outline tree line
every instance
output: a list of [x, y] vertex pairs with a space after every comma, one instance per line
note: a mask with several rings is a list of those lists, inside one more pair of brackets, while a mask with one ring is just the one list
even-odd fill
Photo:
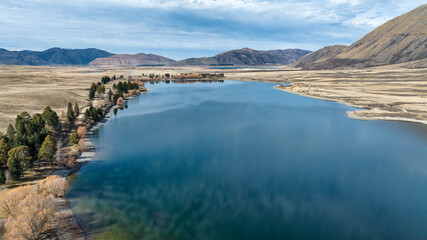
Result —
[[56, 150], [56, 141], [52, 135], [55, 132], [61, 131], [61, 125], [57, 113], [47, 106], [41, 114], [36, 113], [32, 116], [27, 112], [23, 112], [15, 118], [15, 127], [11, 124], [8, 126], [6, 134], [0, 133], [0, 162], [2, 169], [0, 172], [0, 184], [4, 184], [6, 181], [4, 169], [8, 170], [12, 180], [18, 180], [22, 177], [24, 170], [33, 169], [34, 161], [38, 159], [47, 162], [51, 165], [55, 158]]

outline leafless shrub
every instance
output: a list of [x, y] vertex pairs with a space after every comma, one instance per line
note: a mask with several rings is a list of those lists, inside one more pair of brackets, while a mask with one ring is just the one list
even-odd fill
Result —
[[7, 216], [12, 215], [13, 215], [15, 211], [21, 200], [22, 200], [28, 195], [34, 192], [32, 187], [30, 186], [20, 186], [0, 195], [0, 211]]
[[54, 210], [54, 204], [51, 198], [37, 194], [28, 194], [24, 199], [20, 201], [13, 215], [9, 216], [5, 224], [6, 233], [7, 239], [43, 239], [43, 233], [47, 231], [50, 227], [50, 223], [53, 216]]
[[68, 190], [69, 187], [67, 181], [63, 178], [57, 175], [53, 175], [49, 176], [40, 182], [38, 186], [38, 192], [47, 195], [52, 195], [55, 197], [61, 197], [65, 195]]

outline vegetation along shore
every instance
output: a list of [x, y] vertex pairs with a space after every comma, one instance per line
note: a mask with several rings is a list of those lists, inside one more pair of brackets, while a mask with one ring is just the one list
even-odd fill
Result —
[[[13, 124], [9, 124], [5, 133], [0, 132], [0, 159], [2, 164], [0, 174], [0, 179], [2, 186], [0, 193], [0, 206], [3, 227], [0, 234], [5, 237], [23, 237], [30, 236], [31, 239], [46, 238], [73, 239], [84, 239], [84, 235], [73, 216], [65, 198], [69, 183], [64, 178], [77, 171], [83, 165], [93, 159], [95, 151], [90, 139], [92, 134], [110, 117], [117, 114], [118, 110], [127, 108], [127, 101], [135, 96], [148, 91], [144, 83], [173, 82], [178, 83], [203, 81], [202, 78], [208, 81], [219, 81], [209, 79], [222, 77], [224, 74], [182, 74], [150, 74], [146, 80], [144, 74], [137, 77], [128, 76], [126, 81], [124, 75], [102, 76], [99, 82], [92, 82], [86, 91], [87, 97], [85, 105], [79, 105], [77, 101], [73, 104], [69, 101], [66, 105], [66, 110], [60, 115], [47, 105], [41, 113], [36, 113], [31, 116], [26, 110], [17, 116]], [[17, 206], [36, 204], [41, 201], [40, 208], [29, 212], [19, 212]], [[31, 215], [36, 216], [34, 211], [42, 212], [42, 218], [27, 217]], [[35, 224], [38, 226], [24, 227], [17, 222], [23, 222], [27, 224]], [[34, 199], [28, 200], [26, 196], [30, 194]], [[26, 232], [27, 227], [32, 229], [30, 233]]]

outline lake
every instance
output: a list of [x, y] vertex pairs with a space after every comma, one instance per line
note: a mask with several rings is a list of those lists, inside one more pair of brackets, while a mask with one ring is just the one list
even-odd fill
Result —
[[303, 97], [274, 89], [273, 83], [225, 81], [224, 83], [165, 84], [149, 85], [151, 91], [130, 101], [127, 108], [105, 123], [93, 138], [97, 153], [94, 161], [84, 166], [78, 174], [72, 178], [72, 186], [68, 197], [72, 203], [72, 209], [85, 232], [93, 239], [193, 239], [200, 240], [261, 239], [427, 239], [427, 127], [419, 124], [385, 121], [361, 121], [348, 118], [345, 112], [353, 109], [341, 104]]

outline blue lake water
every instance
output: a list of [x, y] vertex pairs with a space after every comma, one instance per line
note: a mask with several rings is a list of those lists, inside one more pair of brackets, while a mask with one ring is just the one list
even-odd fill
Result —
[[349, 107], [336, 103], [307, 98], [274, 89], [271, 83], [225, 81], [224, 83], [165, 84], [149, 85], [151, 91], [130, 101], [127, 109], [120, 111], [105, 124], [94, 138], [97, 149], [96, 160], [83, 167], [74, 181], [69, 195], [74, 213], [87, 234], [94, 239], [193, 239], [199, 240], [264, 239], [427, 239], [427, 127], [422, 125], [398, 122], [353, 120], [345, 115]]

